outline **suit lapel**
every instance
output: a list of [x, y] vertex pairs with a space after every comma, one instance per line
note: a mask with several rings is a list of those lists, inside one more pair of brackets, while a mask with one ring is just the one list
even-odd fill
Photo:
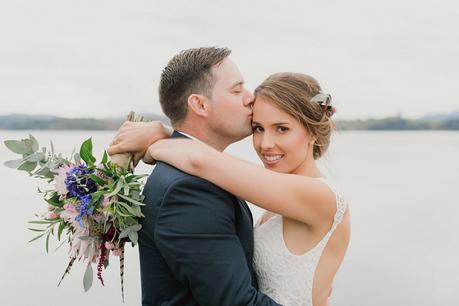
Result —
[[251, 220], [253, 227], [253, 217], [251, 212], [246, 202], [245, 201], [238, 198], [237, 199], [239, 203], [242, 208], [242, 210], [243, 214]]

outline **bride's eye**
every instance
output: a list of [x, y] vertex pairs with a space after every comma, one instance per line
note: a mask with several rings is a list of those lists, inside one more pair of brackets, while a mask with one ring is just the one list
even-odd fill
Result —
[[287, 132], [289, 129], [289, 128], [281, 126], [279, 126], [277, 130], [278, 132], [283, 133]]
[[263, 131], [263, 128], [260, 126], [252, 126], [252, 131], [255, 133], [259, 133]]

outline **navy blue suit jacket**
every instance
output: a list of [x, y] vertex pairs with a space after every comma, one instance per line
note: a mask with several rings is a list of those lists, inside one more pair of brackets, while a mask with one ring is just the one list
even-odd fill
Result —
[[[251, 213], [246, 203], [206, 180], [185, 173], [165, 163], [158, 162], [147, 182], [144, 191], [146, 206], [142, 207], [142, 211], [145, 216], [142, 220], [142, 228], [139, 234], [139, 246], [142, 293], [142, 306], [158, 305], [278, 305], [267, 296], [258, 292], [256, 280], [252, 265], [253, 247], [253, 222]], [[184, 137], [181, 133], [175, 132], [172, 137]]]

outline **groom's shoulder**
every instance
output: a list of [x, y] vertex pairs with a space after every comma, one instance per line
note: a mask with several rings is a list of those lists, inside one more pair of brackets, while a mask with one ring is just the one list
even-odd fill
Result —
[[214, 192], [226, 194], [232, 197], [234, 196], [212, 183], [211, 182], [199, 177], [191, 175], [176, 168], [169, 164], [162, 162], [157, 162], [156, 166], [149, 178], [148, 182], [146, 187], [148, 187], [149, 183], [162, 189], [165, 191], [170, 188], [176, 186], [193, 188], [195, 192], [200, 191], [204, 192], [210, 190]]

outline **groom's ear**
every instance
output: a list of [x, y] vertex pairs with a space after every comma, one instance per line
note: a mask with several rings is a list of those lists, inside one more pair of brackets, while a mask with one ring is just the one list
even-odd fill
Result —
[[205, 96], [197, 94], [193, 94], [188, 97], [187, 105], [188, 103], [188, 112], [193, 112], [195, 115], [203, 117], [208, 117], [209, 113], [209, 109], [208, 100]]

